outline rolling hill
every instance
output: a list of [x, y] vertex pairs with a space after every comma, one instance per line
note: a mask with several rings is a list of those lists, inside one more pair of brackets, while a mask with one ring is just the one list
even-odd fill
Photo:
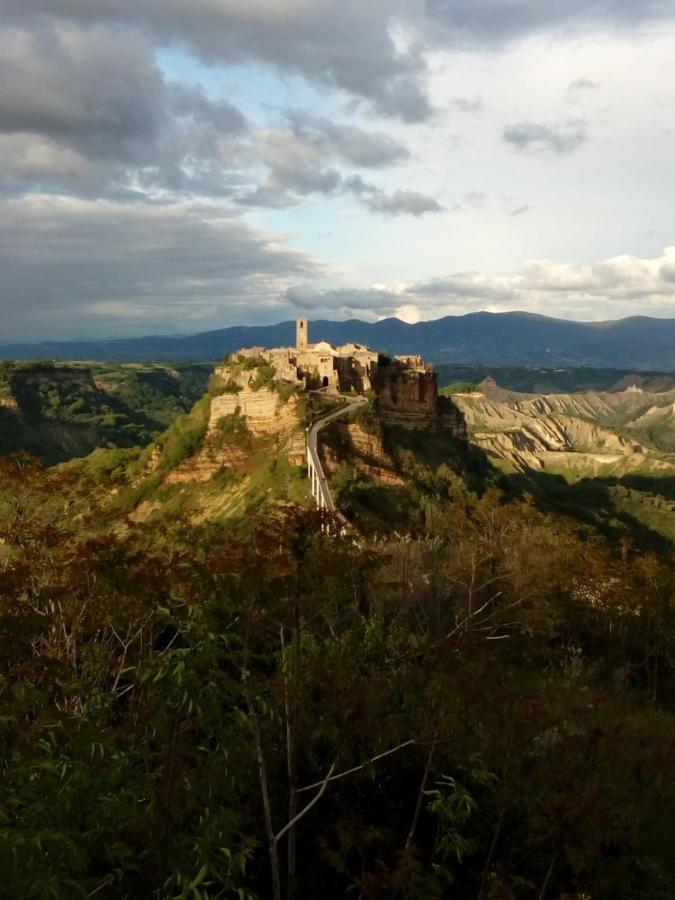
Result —
[[[638, 317], [599, 323], [576, 322], [519, 312], [495, 313], [480, 312], [410, 324], [391, 318], [372, 323], [354, 319], [340, 322], [321, 320], [310, 322], [312, 336], [338, 344], [353, 341], [397, 353], [418, 353], [434, 363], [473, 363], [521, 366], [582, 366], [630, 368], [636, 370], [662, 369], [675, 371], [675, 319], [657, 319]], [[239, 326], [182, 337], [151, 336], [135, 339], [0, 345], [0, 359], [72, 359], [134, 361], [164, 360], [181, 361], [218, 360], [225, 354], [245, 346], [288, 346], [294, 341], [294, 322], [289, 321], [269, 326]]]

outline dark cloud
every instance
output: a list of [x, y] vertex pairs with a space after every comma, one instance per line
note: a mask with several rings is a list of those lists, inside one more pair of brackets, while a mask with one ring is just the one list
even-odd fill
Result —
[[675, 11], [670, 0], [426, 0], [427, 13], [436, 25], [430, 34], [435, 40], [456, 45], [476, 44], [481, 45], [499, 44], [541, 32], [585, 32], [589, 27], [603, 30], [629, 28], [646, 21], [673, 17]]
[[442, 211], [444, 207], [434, 198], [411, 190], [396, 190], [392, 193], [378, 191], [365, 198], [365, 205], [370, 211], [390, 216], [411, 215], [418, 217], [428, 212], [437, 213]]
[[493, 301], [506, 301], [512, 299], [514, 295], [513, 290], [510, 286], [498, 283], [498, 279], [476, 273], [459, 273], [451, 277], [434, 279], [413, 285], [408, 288], [407, 293], [423, 297], [469, 298]]
[[257, 154], [267, 171], [266, 181], [254, 189], [239, 196], [238, 201], [242, 205], [278, 208], [297, 204], [301, 198], [314, 194], [332, 195], [352, 194], [371, 211], [391, 215], [409, 214], [415, 216], [431, 211], [440, 211], [441, 207], [433, 198], [408, 190], [388, 194], [358, 174], [345, 175], [331, 164], [338, 163], [371, 168], [390, 166], [409, 157], [404, 146], [380, 132], [367, 132], [357, 127], [332, 122], [303, 112], [288, 112], [289, 128], [262, 129], [256, 135]]
[[96, 333], [123, 333], [188, 331], [229, 322], [274, 319], [280, 294], [289, 283], [321, 275], [321, 267], [307, 255], [287, 249], [276, 237], [263, 234], [236, 219], [227, 219], [210, 206], [186, 205], [137, 205], [58, 198], [30, 197], [0, 203], [0, 268], [4, 274], [0, 304], [4, 333], [8, 338], [85, 336]]
[[452, 102], [452, 106], [457, 110], [461, 112], [473, 114], [481, 112], [484, 108], [484, 104], [482, 98], [471, 98], [457, 97]]
[[368, 101], [378, 113], [413, 122], [427, 120], [431, 111], [425, 88], [425, 64], [418, 45], [413, 44], [404, 50], [398, 48], [392, 35], [394, 27], [405, 18], [407, 5], [399, 0], [371, 0], [366, 4], [349, 0], [297, 0], [283, 4], [275, 0], [227, 0], [217, 3], [212, 0], [97, 0], [0, 0], [0, 11], [15, 21], [25, 21], [27, 17], [55, 17], [87, 24], [102, 23], [130, 24], [143, 28], [163, 43], [181, 43], [207, 62], [241, 63], [251, 61], [266, 63], [282, 71], [301, 74], [315, 84], [337, 88]]
[[243, 114], [227, 100], [211, 100], [198, 89], [166, 82], [155, 61], [154, 48], [142, 35], [124, 28], [98, 26], [86, 29], [71, 24], [47, 24], [32, 31], [12, 27], [0, 33], [0, 188], [10, 192], [41, 191], [132, 197], [152, 188], [227, 194], [237, 156], [232, 143], [246, 132], [247, 124]]
[[302, 111], [292, 110], [287, 113], [288, 120], [297, 139], [305, 145], [315, 148], [323, 154], [337, 158], [344, 163], [367, 168], [378, 168], [387, 167], [409, 159], [410, 154], [406, 147], [389, 136], [381, 132], [368, 132], [358, 127], [339, 123]]
[[246, 119], [242, 112], [226, 99], [214, 100], [207, 98], [201, 90], [193, 86], [180, 84], [171, 84], [169, 95], [169, 104], [172, 112], [184, 121], [188, 120], [199, 128], [208, 122], [221, 135], [240, 135], [246, 132], [248, 126]]
[[36, 191], [127, 199], [166, 199], [164, 195], [226, 197], [245, 205], [280, 207], [292, 205], [311, 194], [352, 192], [351, 181], [338, 170], [337, 165], [375, 169], [393, 165], [409, 158], [407, 149], [389, 136], [296, 110], [288, 112], [279, 127], [250, 132], [245, 116], [227, 98], [213, 99], [195, 86], [167, 82], [156, 64], [153, 47], [145, 36], [126, 27], [45, 22], [31, 32], [14, 27], [0, 34], [0, 192], [13, 193]]
[[162, 125], [164, 85], [150, 45], [138, 35], [119, 29], [96, 29], [86, 31], [70, 26], [45, 28], [34, 33], [11, 28], [0, 33], [0, 131], [7, 133], [35, 133], [91, 158], [122, 160], [136, 158], [139, 148], [157, 135]]
[[553, 126], [533, 121], [524, 121], [507, 126], [503, 133], [503, 140], [519, 151], [542, 152], [553, 152], [561, 155], [572, 152], [586, 142], [587, 138], [586, 124], [579, 119], [565, 124]]

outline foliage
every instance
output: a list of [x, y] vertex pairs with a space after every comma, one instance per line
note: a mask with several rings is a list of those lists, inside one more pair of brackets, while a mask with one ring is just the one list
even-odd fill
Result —
[[261, 355], [247, 356], [239, 355], [233, 364], [241, 371], [251, 371], [257, 368], [263, 367], [268, 365], [267, 359]]
[[364, 432], [380, 437], [383, 435], [383, 427], [378, 412], [376, 397], [373, 396], [368, 399], [368, 402], [357, 409], [353, 416], [353, 420]]
[[209, 420], [211, 397], [207, 394], [198, 402], [188, 414], [178, 417], [168, 430], [158, 440], [158, 444], [161, 449], [160, 470], [173, 468], [186, 458], [194, 454], [200, 447], [206, 434]]
[[252, 436], [247, 424], [246, 419], [238, 411], [230, 415], [224, 416], [218, 420], [217, 427], [218, 433], [226, 443], [239, 447], [250, 447]]
[[299, 393], [302, 389], [302, 385], [287, 381], [278, 379], [273, 382], [274, 389], [283, 403], [287, 403], [291, 398]]
[[479, 383], [470, 381], [460, 381], [455, 381], [443, 386], [439, 391], [439, 394], [443, 396], [452, 396], [452, 394], [461, 393], [467, 393], [475, 391], [479, 388]]
[[252, 390], [257, 391], [265, 387], [271, 387], [276, 373], [275, 366], [266, 364], [257, 367], [255, 378], [249, 383]]
[[207, 367], [200, 365], [169, 366], [165, 365], [59, 364], [40, 362], [13, 363], [5, 361], [0, 374], [0, 394], [16, 403], [19, 415], [1, 409], [0, 453], [28, 451], [41, 457], [49, 464], [88, 454], [98, 447], [132, 447], [146, 444], [155, 437], [180, 414], [188, 411], [204, 391], [208, 376]]
[[208, 390], [213, 397], [228, 393], [231, 394], [237, 394], [241, 389], [237, 382], [231, 378], [225, 379], [217, 375], [213, 374], [209, 377]]
[[[151, 458], [132, 449], [103, 449], [77, 463], [47, 470], [26, 456], [0, 457], [0, 872], [7, 897], [218, 898], [297, 900], [304, 897], [429, 900], [451, 896], [487, 899], [666, 900], [675, 893], [670, 835], [675, 827], [675, 790], [671, 776], [675, 735], [675, 571], [671, 548], [615, 539], [526, 490], [528, 484], [496, 477], [484, 458], [448, 433], [383, 429], [380, 443], [398, 483], [387, 485], [364, 473], [363, 460], [345, 459], [332, 484], [343, 508], [371, 526], [344, 535], [338, 522], [292, 502], [307, 494], [305, 474], [271, 443], [251, 444], [245, 503], [226, 523], [188, 518], [196, 493], [180, 495], [169, 514], [143, 526], [116, 515], [102, 495], [129, 490]], [[211, 399], [207, 396], [162, 434], [151, 480], [157, 493], [181, 490], [162, 483], [162, 475], [201, 446], [208, 426]], [[247, 441], [246, 421], [237, 413], [218, 424], [224, 441]], [[234, 474], [223, 469], [198, 489], [225, 493], [238, 486]], [[314, 417], [324, 400], [302, 394], [298, 402]], [[108, 521], [93, 529], [104, 508]]]

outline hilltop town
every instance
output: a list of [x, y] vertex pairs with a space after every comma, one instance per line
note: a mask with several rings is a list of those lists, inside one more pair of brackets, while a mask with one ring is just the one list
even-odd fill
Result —
[[244, 348], [233, 354], [214, 373], [230, 386], [230, 392], [238, 395], [237, 402], [243, 415], [252, 415], [254, 407], [260, 408], [261, 397], [252, 397], [260, 388], [260, 372], [266, 369], [270, 381], [287, 384], [300, 392], [323, 390], [330, 394], [364, 394], [373, 392], [377, 398], [380, 412], [388, 423], [408, 428], [424, 428], [432, 425], [437, 414], [438, 392], [436, 371], [418, 355], [398, 355], [392, 357], [357, 343], [350, 343], [336, 347], [325, 340], [310, 343], [308, 321], [302, 317], [296, 321], [296, 343], [294, 347], [268, 349], [261, 347]]

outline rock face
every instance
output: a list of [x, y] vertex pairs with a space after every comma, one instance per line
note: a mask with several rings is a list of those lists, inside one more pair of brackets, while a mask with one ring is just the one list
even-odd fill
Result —
[[393, 461], [386, 451], [381, 436], [367, 432], [357, 424], [352, 422], [336, 422], [331, 426], [336, 436], [336, 448], [324, 443], [320, 443], [320, 453], [326, 474], [329, 478], [334, 475], [343, 459], [348, 459], [360, 473], [373, 477], [379, 481], [388, 484], [403, 484], [403, 479], [397, 474]]
[[205, 482], [211, 479], [214, 474], [224, 468], [241, 470], [245, 468], [249, 453], [241, 449], [232, 447], [207, 437], [200, 451], [170, 471], [165, 479], [165, 484], [175, 484], [191, 482]]
[[[305, 457], [304, 432], [299, 430], [300, 419], [297, 396], [292, 396], [285, 404], [273, 389], [264, 387], [256, 391], [247, 388], [235, 393], [228, 393], [212, 398], [207, 433], [202, 446], [198, 453], [185, 460], [169, 473], [164, 481], [168, 484], [208, 481], [215, 473], [224, 468], [245, 472], [250, 465], [252, 451], [266, 438], [276, 438], [277, 448], [286, 452], [293, 463], [301, 464]], [[228, 416], [242, 416], [251, 439], [250, 444], [229, 440], [220, 432], [219, 423]]]
[[227, 393], [213, 398], [211, 405], [211, 415], [209, 425], [209, 435], [215, 430], [219, 421], [224, 417], [238, 413], [245, 418], [249, 429], [254, 436], [261, 436], [279, 434], [297, 427], [300, 421], [297, 396], [292, 396], [285, 404], [276, 392], [267, 388], [256, 391], [245, 389], [237, 393]]
[[433, 371], [410, 371], [403, 369], [382, 370], [373, 381], [377, 398], [379, 414], [385, 425], [398, 426], [408, 429], [426, 429], [436, 427], [438, 420], [438, 405], [437, 374]]
[[659, 471], [671, 468], [674, 462], [665, 455], [675, 452], [675, 441], [671, 447], [666, 446], [675, 426], [672, 392], [654, 394], [629, 388], [625, 391], [607, 393], [592, 391], [576, 394], [531, 395], [501, 390], [492, 380], [485, 380], [482, 393], [469, 395], [456, 394], [453, 398], [465, 417], [472, 441], [491, 455], [508, 461], [517, 468], [564, 469], [592, 474], [629, 472], [647, 467]]

